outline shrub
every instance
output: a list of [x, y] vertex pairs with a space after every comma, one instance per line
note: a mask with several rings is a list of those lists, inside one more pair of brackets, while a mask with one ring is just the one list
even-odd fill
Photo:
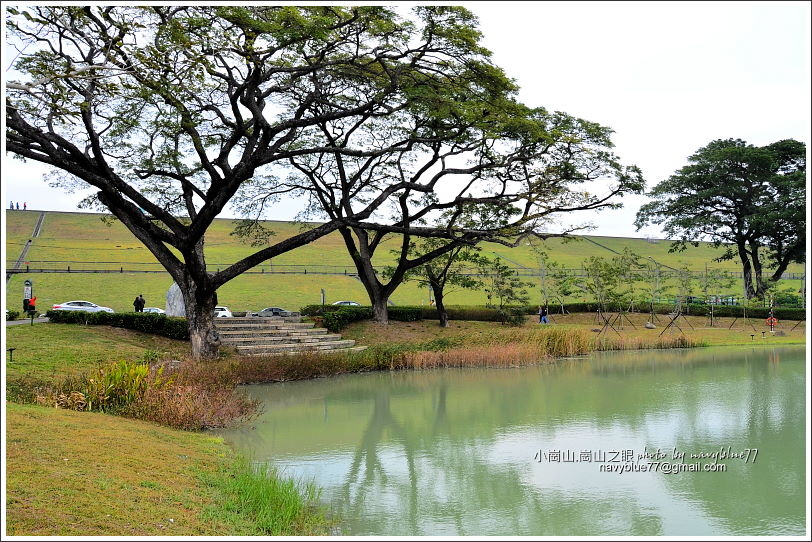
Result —
[[91, 313], [83, 311], [61, 311], [49, 310], [46, 315], [52, 323], [72, 323], [88, 325], [107, 325], [160, 335], [177, 340], [189, 340], [189, 333], [186, 319], [182, 317], [169, 317], [164, 314], [144, 313], [115, 313], [99, 312]]
[[10, 309], [6, 309], [6, 321], [10, 321], [17, 320], [20, 316], [20, 312], [16, 310]]
[[335, 310], [325, 312], [323, 316], [324, 325], [329, 331], [338, 332], [350, 323], [361, 320], [372, 318], [372, 311], [371, 307], [342, 306]]

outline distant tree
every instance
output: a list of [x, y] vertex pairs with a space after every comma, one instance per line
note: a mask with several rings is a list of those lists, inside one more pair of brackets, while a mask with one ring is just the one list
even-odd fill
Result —
[[516, 270], [503, 263], [500, 257], [494, 259], [482, 258], [478, 261], [479, 272], [483, 275], [484, 289], [487, 299], [486, 306], [498, 309], [501, 322], [512, 325], [521, 325], [524, 321], [524, 313], [523, 308], [529, 301], [529, 295], [527, 289], [533, 284], [521, 280]]
[[710, 303], [710, 311], [709, 313], [710, 327], [714, 327], [715, 320], [714, 309], [716, 303], [714, 297], [721, 293], [722, 289], [730, 288], [735, 281], [728, 271], [717, 269], [710, 269], [706, 268], [700, 276], [699, 281], [699, 285], [705, 297], [705, 301]]
[[[481, 261], [478, 246], [458, 245], [449, 251], [427, 262], [421, 266], [411, 268], [403, 274], [403, 282], [412, 281], [431, 289], [438, 318], [441, 327], [449, 327], [448, 313], [444, 302], [445, 296], [454, 291], [461, 289], [477, 289], [483, 287], [483, 282], [474, 272]], [[430, 253], [437, 248], [445, 244], [446, 240], [435, 238], [419, 238], [412, 243], [409, 253], [414, 255]], [[396, 270], [395, 266], [387, 266], [384, 271], [384, 277], [391, 277]], [[399, 257], [401, 252], [397, 249], [394, 254]]]
[[533, 243], [532, 248], [536, 255], [539, 268], [539, 285], [542, 304], [547, 307], [550, 301], [559, 304], [561, 314], [566, 314], [565, 304], [567, 297], [573, 294], [576, 290], [576, 285], [577, 279], [570, 271], [565, 268], [563, 264], [552, 259], [546, 250], [537, 244]]
[[619, 275], [619, 270], [615, 263], [600, 256], [591, 256], [583, 261], [582, 265], [586, 276], [582, 278], [581, 283], [582, 288], [592, 295], [592, 296], [600, 306], [603, 312], [607, 311], [610, 303], [614, 301], [618, 298]]
[[[610, 152], [610, 129], [564, 114], [528, 108], [512, 100], [504, 74], [492, 72], [486, 88], [444, 90], [450, 103], [442, 103], [443, 117], [426, 119], [405, 111], [397, 126], [384, 121], [360, 128], [333, 123], [322, 125], [322, 136], [344, 150], [352, 147], [354, 139], [372, 140], [383, 150], [379, 156], [356, 155], [345, 151], [323, 156], [310, 155], [291, 159], [292, 172], [285, 184], [290, 190], [304, 193], [312, 203], [307, 212], [310, 218], [324, 217], [332, 222], [357, 213], [356, 209], [377, 201], [376, 225], [348, 220], [338, 229], [371, 301], [374, 320], [382, 324], [388, 321], [387, 301], [409, 271], [461, 245], [474, 245], [485, 240], [513, 247], [528, 236], [546, 236], [539, 231], [549, 217], [579, 210], [619, 207], [616, 197], [640, 190], [643, 182], [638, 168], [621, 166]], [[386, 278], [378, 274], [372, 261], [389, 233], [399, 233], [400, 253]], [[411, 242], [414, 237], [433, 237], [446, 240], [424, 254], [414, 254]], [[423, 135], [406, 148], [386, 143], [398, 138], [403, 131]], [[580, 190], [580, 184], [603, 180], [605, 189], [601, 194]], [[268, 193], [259, 190], [254, 202], [262, 202]]]
[[763, 296], [766, 287], [762, 275], [765, 259], [774, 267], [769, 281], [777, 281], [790, 263], [805, 262], [805, 144], [794, 140], [784, 140], [762, 147], [756, 147], [738, 139], [714, 140], [688, 158], [689, 164], [653, 188], [648, 195], [654, 200], [641, 206], [635, 223], [638, 229], [649, 223], [662, 224], [664, 233], [676, 239], [671, 250], [684, 250], [688, 242], [698, 247], [699, 241], [708, 240], [718, 246], [729, 242], [729, 248], [719, 260], [738, 258], [741, 264], [746, 297]]
[[644, 274], [645, 266], [641, 261], [641, 257], [628, 247], [624, 247], [623, 252], [612, 259], [612, 263], [616, 266], [617, 270], [618, 286], [615, 295], [616, 301], [622, 305], [621, 310], [634, 310], [634, 303], [639, 297], [640, 285], [640, 281], [644, 279]]

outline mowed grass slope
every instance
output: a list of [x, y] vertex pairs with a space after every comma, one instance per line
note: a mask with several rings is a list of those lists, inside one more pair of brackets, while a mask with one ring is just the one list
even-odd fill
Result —
[[[129, 271], [161, 269], [153, 255], [118, 221], [102, 221], [102, 214], [47, 212], [40, 237], [35, 238], [26, 258], [32, 267], [117, 270], [124, 269], [125, 273], [107, 274], [51, 273], [15, 275], [7, 285], [7, 307], [16, 308], [21, 305], [22, 282], [27, 278], [33, 280], [40, 310], [48, 309], [55, 303], [84, 298], [122, 312], [132, 310], [131, 300], [138, 294], [144, 294], [148, 306], [165, 307], [165, 292], [173, 282], [166, 273], [134, 273]], [[308, 304], [321, 303], [320, 289], [325, 289], [327, 303], [345, 299], [368, 303], [368, 298], [361, 282], [350, 276], [355, 271], [341, 236], [335, 232], [307, 245], [279, 256], [225, 285], [218, 293], [218, 301], [234, 310], [257, 310], [267, 306], [281, 306], [294, 310]], [[612, 257], [626, 246], [642, 255], [652, 257], [666, 265], [677, 268], [685, 264], [696, 270], [704, 269], [705, 265], [737, 271], [736, 262], [712, 262], [723, 251], [706, 244], [678, 253], [668, 253], [669, 241], [653, 243], [641, 239], [588, 236], [584, 239], [567, 242], [555, 237], [542, 243], [551, 258], [570, 268], [579, 268], [584, 259], [590, 256]], [[235, 221], [228, 219], [218, 219], [205, 237], [207, 261], [212, 271], [228, 265], [257, 250], [231, 235]], [[7, 266], [17, 260], [24, 243], [31, 236], [39, 211], [7, 211]], [[538, 257], [528, 242], [514, 248], [487, 243], [482, 245], [483, 254], [500, 257], [515, 267], [538, 268]], [[408, 283], [401, 286], [390, 299], [397, 305], [422, 305], [428, 303], [428, 291]], [[268, 221], [264, 226], [275, 232], [274, 241], [293, 236], [308, 226], [290, 222]], [[482, 304], [487, 300], [483, 291], [459, 291], [450, 293], [447, 304]], [[390, 251], [398, 246], [398, 239], [392, 235], [377, 252], [375, 264], [381, 266], [391, 263]], [[789, 271], [800, 272], [803, 266], [791, 266]], [[734, 286], [729, 293], [737, 293], [740, 287]], [[295, 271], [299, 273], [283, 274], [278, 271]]]

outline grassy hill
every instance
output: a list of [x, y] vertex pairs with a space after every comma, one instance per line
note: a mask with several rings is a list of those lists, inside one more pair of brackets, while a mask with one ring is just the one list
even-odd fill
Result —
[[[21, 305], [22, 282], [27, 278], [33, 280], [39, 308], [43, 311], [55, 303], [84, 298], [122, 312], [132, 310], [131, 301], [137, 294], [144, 294], [148, 306], [164, 306], [165, 293], [173, 281], [168, 274], [136, 272], [162, 269], [154, 257], [121, 223], [101, 220], [107, 215], [84, 213], [46, 212], [40, 235], [33, 239], [26, 258], [31, 268], [63, 269], [125, 270], [117, 273], [39, 273], [15, 274], [7, 284], [7, 307], [16, 308]], [[235, 310], [256, 310], [273, 305], [294, 309], [320, 301], [320, 288], [325, 290], [328, 303], [345, 298], [364, 303], [369, 301], [361, 282], [349, 275], [355, 270], [340, 235], [334, 233], [264, 264], [225, 285], [218, 293], [219, 302]], [[556, 238], [542, 243], [552, 258], [570, 268], [579, 268], [583, 260], [590, 256], [612, 257], [626, 247], [676, 269], [684, 264], [697, 271], [710, 267], [739, 271], [736, 262], [712, 262], [723, 251], [707, 244], [678, 253], [669, 253], [669, 241], [650, 242], [644, 239], [608, 237], [588, 235], [568, 243]], [[230, 235], [234, 224], [231, 219], [217, 219], [206, 237], [206, 257], [211, 269], [228, 265], [256, 249]], [[6, 210], [6, 265], [11, 268], [32, 233], [40, 212]], [[513, 249], [496, 244], [482, 244], [483, 253], [502, 258], [517, 269], [538, 267], [537, 255], [528, 243]], [[391, 300], [398, 305], [428, 303], [428, 291], [408, 282], [396, 291]], [[484, 292], [463, 291], [449, 294], [448, 304], [482, 304], [485, 300]], [[302, 226], [288, 222], [269, 221], [264, 225], [275, 232], [276, 241], [296, 234]], [[397, 239], [393, 236], [378, 253], [374, 264], [385, 266], [391, 257], [387, 249], [397, 247]], [[803, 273], [803, 266], [790, 266], [789, 272]], [[785, 281], [797, 291], [801, 281]], [[729, 293], [738, 294], [741, 287], [736, 285]]]

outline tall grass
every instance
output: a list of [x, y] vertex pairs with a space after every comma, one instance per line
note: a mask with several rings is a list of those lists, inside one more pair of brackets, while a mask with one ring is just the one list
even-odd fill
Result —
[[206, 480], [222, 496], [217, 504], [206, 511], [207, 516], [229, 523], [245, 523], [246, 518], [252, 526], [254, 532], [241, 534], [264, 535], [278, 536], [283, 535], [311, 535], [328, 534], [330, 523], [318, 501], [321, 492], [314, 484], [281, 477], [277, 470], [263, 463], [253, 464], [244, 457], [238, 457], [225, 475]]

